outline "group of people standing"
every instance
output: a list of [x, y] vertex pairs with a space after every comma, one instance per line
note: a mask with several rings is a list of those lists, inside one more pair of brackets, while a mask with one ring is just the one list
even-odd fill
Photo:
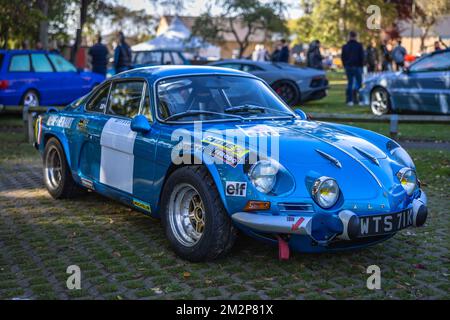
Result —
[[287, 42], [285, 39], [281, 39], [277, 44], [275, 50], [270, 54], [265, 48], [263, 44], [259, 44], [255, 46], [255, 49], [252, 54], [251, 59], [255, 61], [263, 61], [282, 62], [289, 63], [290, 50]]
[[[100, 34], [97, 39], [97, 43], [92, 46], [89, 50], [88, 53], [91, 58], [92, 71], [106, 76], [107, 70], [109, 51], [107, 46], [102, 43], [102, 38]], [[119, 32], [118, 37], [118, 43], [114, 51], [114, 68], [116, 73], [122, 72], [130, 69], [132, 64], [131, 57], [131, 48], [127, 43], [124, 34], [121, 32]]]

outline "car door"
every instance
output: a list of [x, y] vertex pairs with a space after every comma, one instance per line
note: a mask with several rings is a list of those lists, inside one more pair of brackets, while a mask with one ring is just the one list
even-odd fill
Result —
[[36, 88], [40, 97], [41, 104], [62, 104], [61, 100], [63, 96], [63, 92], [61, 90], [61, 80], [59, 79], [45, 53], [31, 53], [31, 64], [33, 72], [33, 77], [37, 79]]
[[100, 141], [101, 135], [104, 127], [109, 118], [105, 113], [108, 103], [109, 95], [111, 86], [111, 82], [107, 82], [93, 92], [85, 105], [85, 111], [76, 115], [76, 132], [71, 139], [73, 143], [70, 144], [76, 149], [70, 152], [73, 156], [72, 163], [78, 163], [78, 174], [85, 179], [84, 182], [92, 185], [92, 181], [100, 181], [100, 175], [101, 150]]
[[153, 192], [153, 167], [155, 143], [154, 132], [143, 134], [131, 130], [131, 120], [140, 113], [149, 113], [144, 110], [149, 110], [149, 95], [146, 81], [142, 79], [113, 80], [111, 88], [106, 115], [108, 119], [103, 127], [100, 138], [100, 169], [99, 182], [109, 187], [132, 196], [148, 204]]

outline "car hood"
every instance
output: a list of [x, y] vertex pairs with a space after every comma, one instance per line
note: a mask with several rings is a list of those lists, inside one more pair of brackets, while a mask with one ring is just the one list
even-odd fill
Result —
[[[381, 136], [376, 143], [364, 136], [332, 124], [310, 121], [294, 120], [296, 121], [271, 121], [267, 123], [227, 125], [227, 129], [223, 130], [220, 125], [213, 125], [203, 131], [203, 138], [213, 136], [239, 146], [248, 150], [248, 154], [257, 153], [267, 156], [276, 160], [294, 176], [297, 184], [296, 195], [303, 197], [309, 196], [309, 180], [322, 176], [329, 176], [335, 178], [348, 199], [372, 199], [384, 192], [391, 194], [403, 194], [403, 190], [395, 179], [395, 175], [402, 166], [391, 159], [389, 151], [386, 147], [386, 143], [389, 139]], [[234, 141], [226, 137], [235, 137]]]

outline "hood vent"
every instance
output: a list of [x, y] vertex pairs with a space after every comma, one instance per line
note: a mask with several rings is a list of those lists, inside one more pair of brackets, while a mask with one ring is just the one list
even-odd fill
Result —
[[339, 160], [338, 160], [332, 156], [318, 149], [315, 149], [316, 152], [323, 157], [328, 160], [332, 162], [336, 167], [341, 168], [342, 168], [342, 165]]
[[371, 161], [372, 162], [376, 165], [379, 166], [379, 162], [377, 158], [365, 151], [364, 151], [357, 147], [353, 146], [353, 150], [354, 149], [360, 154]]

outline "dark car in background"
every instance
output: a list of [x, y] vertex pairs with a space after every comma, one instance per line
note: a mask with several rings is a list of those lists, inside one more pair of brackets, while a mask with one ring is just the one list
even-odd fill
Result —
[[59, 54], [51, 53], [40, 50], [0, 50], [0, 105], [26, 105], [30, 106], [47, 105], [65, 105], [82, 96], [87, 93], [104, 80], [104, 76], [91, 72], [86, 72], [75, 69], [76, 67]]
[[168, 50], [158, 49], [159, 50], [141, 51], [132, 51], [132, 62], [134, 67], [150, 66], [157, 65], [188, 65], [189, 61], [186, 59], [181, 51], [172, 50]]
[[418, 112], [440, 114], [449, 114], [450, 96], [450, 49], [447, 49], [434, 52], [423, 57], [414, 62], [410, 67], [398, 72], [386, 72], [367, 78], [364, 82], [360, 94], [362, 104], [370, 106], [372, 111], [376, 115], [380, 115], [392, 112]]
[[327, 95], [328, 83], [325, 71], [310, 68], [294, 66], [286, 63], [277, 63], [256, 61], [241, 59], [232, 59], [228, 60], [223, 60], [211, 63], [209, 65], [239, 70], [250, 73], [266, 81], [283, 100], [291, 106], [303, 102], [320, 99]]

